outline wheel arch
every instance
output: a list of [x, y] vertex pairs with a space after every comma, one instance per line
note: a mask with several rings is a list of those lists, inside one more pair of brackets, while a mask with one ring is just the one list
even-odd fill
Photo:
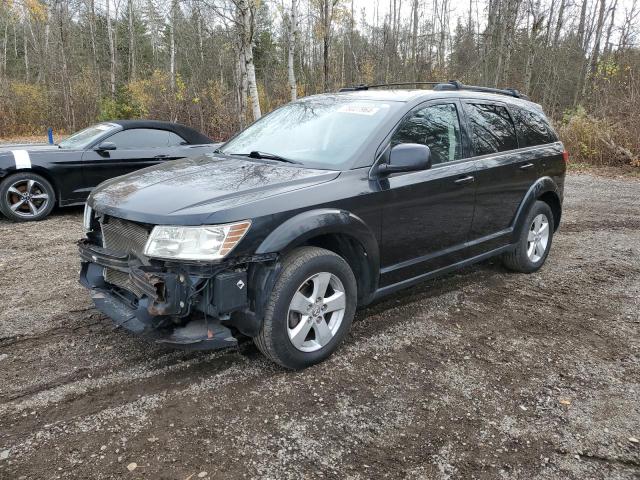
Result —
[[380, 266], [379, 247], [375, 236], [371, 230], [361, 218], [350, 212], [338, 209], [318, 209], [300, 213], [286, 221], [269, 234], [258, 248], [256, 253], [274, 253], [285, 254], [295, 248], [303, 246], [315, 246], [327, 249], [343, 257], [354, 271], [358, 284], [358, 296], [359, 304], [369, 303], [370, 298], [377, 288]]
[[355, 276], [358, 289], [358, 305], [363, 305], [370, 302], [371, 296], [375, 291], [377, 287], [377, 276], [374, 269], [375, 267], [369, 262], [367, 252], [361, 242], [353, 236], [342, 233], [328, 233], [310, 238], [301, 245], [296, 245], [296, 247], [305, 246], [312, 246], [322, 248], [334, 252], [345, 260], [349, 265]]
[[539, 200], [544, 202], [548, 204], [552, 211], [554, 219], [554, 233], [559, 227], [562, 213], [562, 209], [560, 199], [557, 193], [552, 191], [546, 191], [537, 198]]
[[535, 182], [529, 189], [525, 195], [516, 213], [513, 225], [513, 240], [514, 242], [524, 225], [524, 223], [527, 213], [535, 201], [539, 200], [548, 204], [552, 211], [554, 218], [554, 231], [558, 229], [562, 212], [561, 201], [561, 196], [559, 187], [551, 177], [542, 177]]

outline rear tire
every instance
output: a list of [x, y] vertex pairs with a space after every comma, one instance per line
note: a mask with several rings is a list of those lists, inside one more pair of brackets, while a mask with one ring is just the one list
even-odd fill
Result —
[[503, 255], [502, 260], [504, 265], [511, 270], [524, 273], [531, 273], [540, 269], [544, 263], [549, 253], [551, 247], [554, 230], [554, 220], [552, 211], [548, 204], [542, 201], [536, 201], [529, 211], [525, 220], [524, 226], [521, 231], [514, 250]]
[[351, 327], [356, 308], [357, 294], [357, 284], [353, 273], [347, 262], [340, 256], [330, 251], [315, 247], [304, 247], [295, 250], [283, 259], [283, 268], [273, 287], [267, 306], [261, 330], [254, 342], [263, 354], [271, 360], [288, 369], [302, 369], [322, 361], [332, 354], [338, 347]]
[[34, 221], [42, 220], [50, 214], [54, 207], [56, 198], [54, 189], [47, 179], [33, 172], [23, 172], [14, 174], [4, 179], [0, 184], [0, 211], [8, 218], [13, 221], [19, 222]]

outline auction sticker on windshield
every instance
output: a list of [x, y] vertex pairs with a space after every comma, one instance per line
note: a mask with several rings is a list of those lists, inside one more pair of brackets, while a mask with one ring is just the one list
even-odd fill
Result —
[[389, 104], [376, 104], [354, 103], [350, 103], [340, 107], [337, 111], [342, 113], [346, 113], [362, 115], [373, 116], [379, 111], [384, 108], [389, 108]]

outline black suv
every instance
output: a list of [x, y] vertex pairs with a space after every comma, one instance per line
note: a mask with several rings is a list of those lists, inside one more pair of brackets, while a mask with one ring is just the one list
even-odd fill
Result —
[[362, 86], [335, 93], [308, 97], [281, 107], [245, 129], [212, 154], [162, 164], [104, 182], [89, 196], [84, 219], [87, 236], [78, 243], [82, 261], [81, 283], [90, 289], [96, 307], [124, 328], [164, 343], [200, 350], [235, 346], [241, 337], [251, 337], [266, 356], [287, 368], [303, 368], [327, 358], [338, 346], [350, 328], [356, 309], [394, 291], [499, 254], [509, 269], [532, 273], [543, 266], [560, 220], [567, 155], [540, 108], [513, 90], [496, 90], [450, 82], [436, 85], [432, 90], [375, 90]]

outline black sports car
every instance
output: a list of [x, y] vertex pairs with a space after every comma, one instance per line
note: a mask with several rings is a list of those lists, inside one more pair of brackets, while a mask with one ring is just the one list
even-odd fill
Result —
[[92, 189], [105, 180], [165, 161], [212, 152], [218, 146], [207, 137], [193, 129], [176, 123], [142, 120], [120, 120], [96, 124], [72, 135], [56, 145], [41, 144], [31, 145], [0, 145], [0, 211], [12, 221], [31, 221], [43, 219], [49, 214], [55, 205], [68, 206], [83, 203]]

